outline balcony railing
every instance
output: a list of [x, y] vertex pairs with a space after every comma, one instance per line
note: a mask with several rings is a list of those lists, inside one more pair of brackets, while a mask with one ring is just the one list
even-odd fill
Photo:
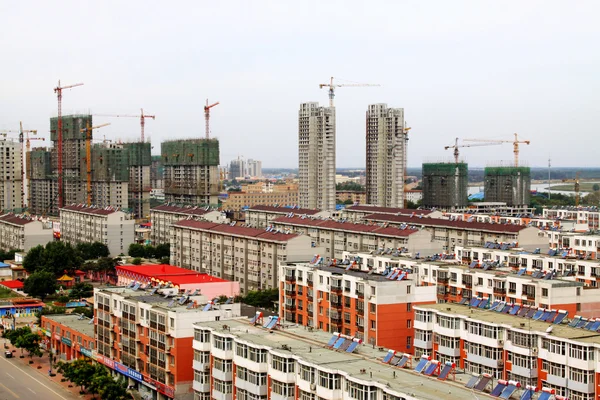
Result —
[[285, 275], [285, 281], [290, 282], [295, 282], [296, 280], [296, 276], [290, 275]]
[[496, 294], [501, 295], [505, 295], [506, 293], [506, 288], [504, 287], [494, 287], [493, 289], [493, 293]]
[[296, 292], [292, 290], [285, 290], [285, 295], [291, 297], [296, 297]]
[[356, 294], [358, 297], [359, 298], [364, 298], [365, 295], [363, 291], [358, 291], [357, 289]]
[[284, 308], [289, 311], [294, 311], [296, 310], [296, 306], [292, 304], [285, 304]]

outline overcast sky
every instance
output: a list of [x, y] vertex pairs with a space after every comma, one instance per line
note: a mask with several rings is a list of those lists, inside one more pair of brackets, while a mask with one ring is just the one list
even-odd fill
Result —
[[[521, 148], [521, 161], [531, 166], [545, 166], [550, 156], [556, 166], [598, 166], [597, 149], [600, 111], [600, 1], [284, 1], [42, 1], [5, 1], [0, 4], [0, 72], [0, 129], [17, 129], [20, 119], [28, 129], [50, 130], [48, 118], [56, 114], [56, 97], [52, 90], [60, 78], [64, 85], [83, 81], [86, 85], [64, 93], [62, 113], [77, 112], [136, 114], [141, 107], [158, 117], [146, 123], [146, 135], [151, 137], [154, 154], [160, 154], [160, 142], [165, 139], [204, 137], [203, 103], [208, 99], [222, 103], [211, 111], [211, 131], [220, 141], [222, 165], [238, 155], [263, 160], [263, 167], [297, 167], [297, 115], [300, 102], [317, 101], [327, 105], [327, 92], [318, 88], [332, 76], [358, 82], [377, 83], [382, 87], [340, 88], [337, 92], [337, 167], [365, 167], [364, 121], [367, 104], [384, 102], [393, 107], [403, 107], [410, 130], [408, 166], [420, 166], [423, 161], [450, 160], [452, 150], [444, 150], [456, 137], [510, 139], [515, 131], [532, 144]], [[97, 118], [96, 123], [113, 122], [95, 135], [131, 141], [139, 136], [139, 120], [132, 118]], [[464, 149], [463, 154], [472, 167], [512, 159], [512, 145]]]

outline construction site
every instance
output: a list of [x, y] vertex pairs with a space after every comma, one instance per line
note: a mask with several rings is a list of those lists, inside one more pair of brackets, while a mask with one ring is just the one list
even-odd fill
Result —
[[484, 169], [484, 193], [486, 202], [503, 202], [510, 206], [521, 206], [530, 204], [531, 174], [529, 167], [499, 166], [491, 166]]
[[189, 205], [210, 206], [218, 204], [219, 170], [220, 155], [219, 150], [219, 140], [206, 138], [204, 139], [189, 139], [168, 141], [161, 143], [161, 152], [163, 171], [165, 201]]
[[465, 208], [468, 204], [468, 165], [462, 162], [454, 163], [450, 162], [446, 163], [441, 162], [437, 163], [424, 163], [422, 167], [423, 206], [427, 208], [436, 208], [448, 210], [453, 210], [459, 208]]

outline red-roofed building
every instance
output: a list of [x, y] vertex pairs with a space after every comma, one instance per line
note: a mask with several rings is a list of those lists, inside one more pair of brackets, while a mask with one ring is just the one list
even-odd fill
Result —
[[330, 211], [323, 211], [315, 209], [296, 208], [286, 207], [280, 207], [264, 205], [255, 205], [246, 210], [246, 214], [245, 219], [246, 225], [256, 228], [265, 228], [270, 225], [273, 219], [291, 214], [298, 215], [303, 215], [322, 218], [327, 218], [331, 216]]
[[170, 282], [181, 290], [190, 290], [200, 289], [203, 295], [210, 299], [221, 295], [234, 296], [240, 294], [240, 286], [238, 282], [232, 282], [207, 274], [171, 265], [162, 264], [160, 265], [132, 265], [116, 266], [117, 286], [127, 286], [133, 282], [137, 282], [143, 285], [159, 283], [163, 285]]
[[53, 240], [52, 224], [44, 219], [33, 216], [18, 215], [11, 213], [0, 216], [0, 249], [6, 251], [14, 249], [20, 249], [26, 252], [33, 247], [40, 245], [44, 245]]
[[150, 239], [154, 245], [166, 243], [170, 242], [170, 230], [173, 223], [190, 218], [199, 219], [214, 223], [225, 223], [229, 222], [225, 215], [219, 211], [205, 208], [187, 206], [183, 207], [170, 205], [160, 205], [150, 209], [151, 223], [151, 232]]
[[347, 207], [343, 210], [342, 217], [350, 221], [355, 222], [363, 221], [366, 216], [374, 213], [394, 215], [417, 216], [425, 216], [433, 218], [440, 218], [443, 214], [439, 211], [410, 209], [387, 207], [382, 207], [371, 205], [355, 205]]
[[431, 233], [425, 230], [407, 228], [403, 229], [396, 227], [381, 226], [384, 224], [372, 224], [343, 222], [326, 219], [315, 219], [308, 217], [280, 217], [272, 221], [276, 228], [282, 230], [290, 230], [298, 234], [310, 236], [312, 244], [322, 248], [321, 255], [327, 259], [342, 259], [344, 251], [357, 252], [357, 251], [368, 252], [380, 249], [405, 249], [405, 252], [427, 254], [439, 253], [443, 251], [443, 246], [433, 240]]
[[297, 235], [285, 230], [278, 231], [269, 231], [241, 226], [231, 226], [227, 224], [213, 224], [201, 221], [185, 220], [173, 224], [171, 243], [171, 263], [196, 271], [201, 271], [228, 280], [238, 282], [242, 293], [252, 290], [264, 289], [277, 287], [277, 271], [279, 261], [306, 261], [311, 259], [318, 249], [312, 248], [310, 237]]
[[14, 289], [19, 290], [23, 288], [24, 286], [23, 282], [18, 280], [5, 280], [7, 281], [2, 281], [1, 280], [0, 285], [10, 289]]

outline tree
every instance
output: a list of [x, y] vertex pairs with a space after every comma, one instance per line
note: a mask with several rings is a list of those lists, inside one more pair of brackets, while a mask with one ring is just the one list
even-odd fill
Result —
[[166, 243], [162, 243], [164, 244], [158, 244], [155, 248], [155, 258], [160, 259], [166, 257], [170, 257], [170, 244]]
[[170, 264], [170, 258], [168, 257], [162, 257], [161, 259], [160, 257], [159, 263], [162, 264], [166, 264], [166, 265]]
[[20, 337], [24, 336], [32, 332], [28, 325], [23, 327], [14, 329], [15, 330], [9, 330], [5, 331], [4, 336], [4, 337], [8, 339], [13, 346], [18, 347], [17, 344]]
[[132, 257], [144, 257], [145, 255], [145, 251], [144, 246], [140, 245], [141, 244], [131, 243], [128, 249], [128, 255]]
[[38, 269], [43, 268], [44, 264], [45, 266], [44, 253], [45, 249], [41, 244], [30, 249], [27, 253], [23, 260], [22, 264], [24, 268], [29, 274], [34, 273]]
[[48, 294], [54, 293], [57, 288], [56, 277], [51, 273], [47, 271], [39, 271], [31, 274], [24, 282], [24, 292], [33, 297], [39, 297], [43, 301]]
[[115, 269], [121, 259], [119, 258], [101, 257], [96, 263], [96, 267], [95, 271], [97, 271], [101, 276], [101, 281], [104, 282], [109, 274], [115, 274]]
[[86, 317], [89, 318], [93, 318], [94, 312], [93, 314], [93, 309], [89, 307], [85, 307], [81, 306], [83, 307], [77, 307], [72, 310], [72, 313], [75, 314], [82, 314]]
[[95, 257], [93, 258], [108, 257], [110, 254], [108, 247], [104, 244], [100, 242], [96, 241], [91, 244], [92, 254]]
[[600, 184], [596, 183], [594, 184], [593, 184], [592, 188], [594, 192], [600, 191]]
[[336, 184], [336, 190], [339, 191], [354, 191], [361, 192], [365, 191], [365, 186], [361, 185], [358, 183], [350, 181], [345, 182]]
[[20, 252], [22, 250], [11, 249], [13, 250], [6, 251], [0, 250], [0, 261], [10, 260], [14, 260], [14, 256], [16, 252]]
[[73, 285], [69, 294], [70, 299], [77, 299], [88, 298], [93, 295], [93, 287], [90, 283], [80, 282]]
[[265, 290], [253, 291], [249, 291], [247, 295], [243, 298], [242, 302], [249, 305], [257, 307], [269, 308], [273, 307], [273, 302], [278, 300], [279, 296], [279, 289], [267, 289]]
[[144, 257], [149, 259], [152, 258], [158, 258], [156, 255], [155, 247], [151, 245], [146, 245], [148, 246], [144, 246]]
[[26, 350], [28, 353], [31, 360], [34, 355], [42, 357], [42, 352], [40, 349], [40, 335], [31, 332], [26, 333], [18, 337], [15, 344], [16, 347]]
[[67, 379], [74, 384], [80, 387], [82, 391], [93, 386], [93, 381], [99, 376], [109, 375], [101, 365], [96, 366], [86, 359], [79, 359], [69, 362], [60, 362], [57, 364], [59, 372]]
[[137, 257], [133, 259], [132, 262], [133, 265], [141, 265], [142, 261], [143, 260], [139, 257]]
[[96, 382], [94, 384], [99, 388], [98, 392], [103, 400], [121, 400], [130, 399], [131, 397], [127, 392], [127, 383], [124, 377], [120, 377], [116, 380], [111, 377], [111, 376], [107, 374], [105, 375], [100, 375], [96, 378]]

